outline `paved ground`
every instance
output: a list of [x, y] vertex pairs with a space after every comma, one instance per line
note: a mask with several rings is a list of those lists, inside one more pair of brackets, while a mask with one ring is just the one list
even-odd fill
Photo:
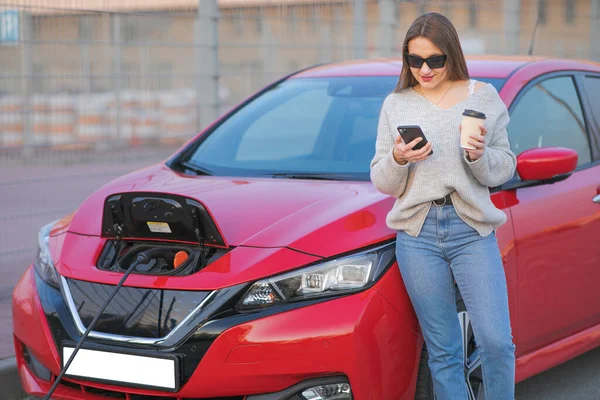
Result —
[[531, 378], [518, 384], [516, 388], [516, 400], [596, 400], [600, 399], [600, 348], [598, 348], [556, 367], [537, 376]]
[[[157, 150], [140, 150], [133, 153], [122, 152], [111, 157], [95, 157], [82, 163], [69, 160], [69, 164], [49, 159], [24, 164], [17, 159], [8, 161], [0, 159], [0, 236], [0, 360], [13, 355], [11, 333], [10, 298], [12, 289], [26, 267], [35, 258], [36, 234], [41, 225], [61, 217], [76, 208], [92, 191], [113, 178], [163, 159], [172, 153], [172, 148]], [[517, 385], [516, 396], [517, 400], [591, 400], [600, 399], [600, 349], [597, 349], [549, 371]], [[0, 387], [0, 400], [4, 399]]]

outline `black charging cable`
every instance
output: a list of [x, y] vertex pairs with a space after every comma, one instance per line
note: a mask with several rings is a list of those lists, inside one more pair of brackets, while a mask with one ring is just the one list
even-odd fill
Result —
[[118, 284], [100, 309], [94, 317], [88, 327], [79, 340], [73, 352], [61, 370], [47, 394], [45, 395], [44, 400], [49, 400], [51, 395], [53, 394], [63, 377], [83, 343], [107, 307], [130, 274], [139, 264], [148, 263], [156, 249], [152, 249], [144, 252], [140, 252], [130, 266], [126, 271]]

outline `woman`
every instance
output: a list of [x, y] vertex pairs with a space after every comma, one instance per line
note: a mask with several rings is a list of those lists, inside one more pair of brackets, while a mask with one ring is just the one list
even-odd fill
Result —
[[[513, 176], [516, 163], [515, 155], [510, 151], [506, 128], [509, 121], [507, 109], [493, 86], [470, 80], [457, 32], [449, 19], [437, 13], [427, 13], [416, 19], [410, 27], [403, 44], [404, 60], [400, 79], [395, 91], [384, 100], [380, 116], [375, 155], [371, 163], [371, 180], [378, 190], [397, 199], [386, 220], [389, 227], [397, 231], [396, 256], [405, 285], [420, 323], [429, 356], [429, 363], [437, 400], [469, 399], [465, 377], [461, 339], [461, 330], [457, 316], [455, 282], [467, 307], [482, 359], [483, 383], [487, 400], [514, 400], [514, 382], [515, 362], [508, 306], [507, 286], [501, 257], [494, 231], [507, 220], [505, 214], [494, 206], [490, 199], [489, 187], [499, 186]], [[480, 127], [480, 134], [472, 135], [469, 142], [475, 150], [463, 150], [460, 146], [460, 125], [464, 109], [471, 109], [484, 113], [487, 118]], [[400, 125], [419, 125], [429, 142], [418, 151], [413, 148], [421, 139], [405, 144], [395, 128]]]

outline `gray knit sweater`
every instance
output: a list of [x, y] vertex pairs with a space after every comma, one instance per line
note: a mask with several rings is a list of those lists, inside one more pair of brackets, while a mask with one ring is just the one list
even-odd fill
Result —
[[[441, 108], [428, 101], [412, 89], [390, 94], [383, 103], [379, 121], [375, 155], [371, 162], [371, 179], [375, 187], [381, 192], [397, 198], [386, 219], [388, 227], [395, 230], [402, 230], [412, 236], [418, 236], [433, 200], [450, 194], [455, 210], [462, 220], [479, 232], [480, 236], [487, 236], [506, 221], [506, 215], [491, 202], [489, 188], [501, 185], [515, 175], [516, 158], [510, 149], [506, 128], [510, 119], [507, 110], [493, 85], [487, 84], [478, 89], [465, 100], [448, 109]], [[433, 148], [433, 153], [427, 160], [401, 166], [394, 160], [392, 152], [398, 125], [419, 125]], [[486, 148], [482, 157], [472, 163], [467, 160], [465, 151], [460, 148], [460, 134], [459, 127], [464, 109], [472, 109], [485, 113], [487, 118], [484, 124], [488, 132], [485, 138]]]

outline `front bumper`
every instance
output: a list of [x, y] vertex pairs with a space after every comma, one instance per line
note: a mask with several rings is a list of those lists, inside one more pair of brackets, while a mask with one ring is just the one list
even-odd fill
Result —
[[[397, 268], [392, 267], [373, 288], [356, 294], [289, 309], [271, 307], [267, 313], [250, 318], [237, 315], [223, 316], [210, 322], [176, 348], [162, 349], [150, 346], [137, 346], [138, 351], [150, 353], [158, 351], [181, 356], [184, 373], [180, 388], [176, 393], [138, 388], [132, 388], [68, 378], [55, 390], [54, 399], [103, 399], [109, 397], [132, 399], [168, 398], [191, 399], [223, 398], [257, 400], [289, 399], [288, 389], [307, 381], [337, 376], [350, 382], [355, 400], [412, 399], [422, 339], [415, 332], [416, 319], [406, 317], [404, 310], [406, 300], [399, 301], [394, 291], [401, 291], [401, 279]], [[13, 296], [13, 318], [15, 350], [23, 388], [28, 394], [42, 396], [51, 387], [51, 381], [40, 378], [26, 362], [25, 350], [56, 376], [61, 368], [58, 348], [63, 342], [78, 340], [79, 334], [67, 309], [62, 309], [55, 289], [47, 287], [30, 267], [15, 288]], [[124, 345], [92, 338], [85, 341], [87, 345], [118, 350]]]

